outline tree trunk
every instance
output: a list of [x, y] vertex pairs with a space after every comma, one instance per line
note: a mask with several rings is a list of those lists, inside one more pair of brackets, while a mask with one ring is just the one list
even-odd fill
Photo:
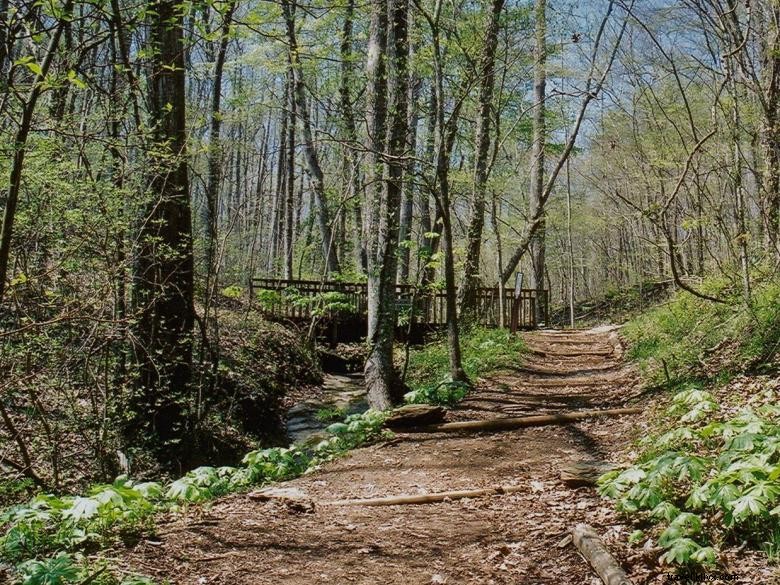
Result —
[[[538, 214], [543, 204], [546, 131], [545, 117], [546, 81], [546, 0], [536, 0], [535, 11], [535, 21], [536, 41], [534, 53], [534, 91], [533, 140], [531, 156], [531, 181], [529, 197], [529, 215], [532, 217]], [[543, 216], [538, 227], [530, 241], [529, 248], [531, 262], [530, 289], [544, 289], [546, 234], [545, 220]], [[536, 302], [536, 323], [542, 321], [544, 308], [541, 302]]]
[[764, 195], [763, 214], [765, 241], [767, 251], [780, 261], [780, 7], [775, 1], [767, 2], [766, 21], [768, 28], [763, 47], [764, 105], [764, 118], [761, 130], [761, 137], [765, 155], [763, 186]]
[[481, 78], [476, 133], [475, 137], [476, 155], [472, 199], [472, 213], [467, 235], [466, 252], [463, 277], [459, 293], [460, 312], [462, 317], [476, 309], [476, 291], [480, 282], [479, 275], [482, 235], [484, 224], [486, 193], [488, 174], [488, 162], [491, 140], [490, 136], [495, 78], [495, 64], [501, 13], [505, 0], [493, 0], [491, 12], [486, 26], [484, 46], [480, 63], [480, 72]]
[[294, 73], [292, 69], [292, 61], [290, 61], [288, 104], [290, 122], [287, 126], [287, 149], [284, 211], [284, 237], [285, 241], [284, 278], [289, 280], [293, 278], [294, 243], [294, 221], [295, 177], [296, 125], [297, 107], [294, 97]]
[[326, 271], [330, 273], [340, 273], [340, 266], [333, 238], [332, 229], [325, 191], [324, 175], [314, 140], [310, 115], [306, 104], [305, 87], [295, 27], [295, 19], [296, 5], [295, 0], [283, 0], [282, 5], [284, 13], [290, 55], [294, 76], [294, 93], [296, 104], [297, 114], [301, 122], [305, 154], [311, 180], [316, 205]]
[[170, 461], [182, 458], [193, 446], [185, 440], [192, 430], [188, 416], [189, 396], [192, 371], [193, 281], [192, 227], [188, 182], [185, 121], [185, 79], [181, 8], [174, 0], [158, 0], [149, 5], [152, 20], [150, 31], [150, 45], [154, 49], [148, 86], [148, 101], [153, 133], [147, 158], [151, 199], [140, 227], [136, 262], [134, 267], [133, 300], [138, 317], [135, 327], [135, 357], [138, 373], [136, 388], [129, 405], [130, 419], [126, 428], [126, 438], [135, 445], [146, 442], [158, 450], [158, 457]]
[[215, 56], [214, 75], [212, 92], [208, 155], [208, 174], [205, 192], [206, 203], [203, 208], [205, 262], [206, 270], [206, 306], [208, 306], [212, 297], [212, 288], [217, 287], [215, 262], [218, 233], [218, 223], [219, 191], [221, 186], [223, 155], [221, 135], [222, 116], [221, 109], [222, 83], [224, 67], [229, 39], [230, 27], [237, 0], [233, 0], [228, 6], [224, 18], [224, 23], [218, 48]]
[[347, 0], [345, 12], [340, 50], [341, 66], [340, 93], [340, 106], [344, 136], [348, 143], [346, 147], [344, 165], [347, 170], [350, 202], [346, 208], [352, 209], [354, 225], [353, 234], [353, 252], [357, 271], [363, 273], [367, 272], [367, 253], [364, 236], [362, 207], [363, 203], [359, 156], [356, 146], [358, 140], [350, 87], [354, 82], [354, 71], [352, 46], [353, 42], [353, 25], [355, 0]]
[[[400, 201], [405, 163], [403, 159], [407, 142], [408, 39], [407, 34], [408, 0], [393, 0], [390, 4], [392, 34], [388, 34], [388, 16], [387, 3], [380, 0], [372, 0], [371, 32], [369, 41], [367, 70], [369, 82], [369, 132], [372, 142], [371, 146], [372, 222], [368, 278], [368, 340], [371, 348], [364, 368], [369, 403], [373, 408], [386, 409], [402, 399], [402, 386], [393, 366], [393, 349], [396, 318], [396, 300], [395, 295]], [[386, 143], [388, 155], [386, 166], [382, 161]], [[388, 97], [389, 93], [390, 123], [388, 128]], [[390, 53], [390, 68], [386, 55]], [[388, 44], [388, 36], [393, 40]]]

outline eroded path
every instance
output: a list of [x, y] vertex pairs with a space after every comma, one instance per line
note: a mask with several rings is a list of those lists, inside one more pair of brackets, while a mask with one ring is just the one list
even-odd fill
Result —
[[[245, 496], [233, 496], [160, 526], [158, 540], [141, 542], [128, 558], [131, 568], [176, 584], [225, 585], [358, 583], [363, 584], [595, 584], [593, 573], [571, 546], [558, 547], [567, 530], [576, 522], [589, 522], [612, 543], [625, 530], [590, 488], [570, 489], [559, 480], [560, 468], [568, 462], [608, 458], [637, 433], [628, 417], [491, 434], [399, 436], [395, 441], [355, 451], [351, 456], [328, 464], [315, 473], [286, 484], [302, 490], [315, 501], [411, 494], [516, 484], [527, 488], [515, 494], [414, 506], [364, 507], [316, 506], [313, 512], [298, 511], [278, 502], [257, 502]], [[447, 418], [459, 420], [622, 406], [634, 386], [632, 372], [622, 363], [622, 348], [615, 330], [605, 328], [576, 332], [534, 332], [526, 335], [531, 352], [516, 368], [487, 379]], [[616, 545], [618, 558], [626, 552]]]

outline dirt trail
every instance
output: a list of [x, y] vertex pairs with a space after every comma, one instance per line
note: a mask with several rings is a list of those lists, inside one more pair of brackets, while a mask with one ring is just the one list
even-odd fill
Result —
[[[411, 494], [502, 485], [527, 485], [527, 490], [508, 495], [415, 506], [394, 506], [379, 508], [317, 506], [314, 512], [295, 511], [277, 502], [260, 502], [238, 495], [159, 526], [159, 540], [141, 542], [130, 554], [131, 568], [177, 584], [290, 584], [303, 585], [343, 583], [374, 584], [595, 584], [593, 573], [571, 546], [557, 547], [568, 529], [577, 522], [588, 522], [606, 537], [620, 559], [626, 551], [615, 543], [624, 528], [590, 488], [569, 489], [558, 478], [564, 463], [583, 460], [606, 459], [634, 435], [630, 416], [493, 434], [449, 436], [415, 435], [357, 451], [285, 486], [299, 488], [315, 501]], [[622, 363], [622, 349], [615, 330], [604, 328], [577, 332], [536, 332], [525, 335], [532, 352], [516, 368], [485, 380], [447, 419], [461, 420], [621, 406], [634, 386], [633, 373]]]

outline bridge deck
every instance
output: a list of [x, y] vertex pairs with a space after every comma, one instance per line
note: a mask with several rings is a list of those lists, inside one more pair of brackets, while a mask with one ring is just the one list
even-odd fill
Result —
[[[335, 281], [290, 280], [266, 278], [253, 278], [250, 282], [250, 294], [253, 301], [259, 301], [261, 310], [270, 318], [298, 321], [309, 320], [314, 316], [322, 316], [328, 319], [367, 318], [367, 284]], [[477, 322], [485, 326], [500, 326], [500, 312], [503, 307], [505, 326], [514, 329], [533, 329], [539, 326], [539, 321], [548, 322], [548, 290], [521, 289], [516, 293], [514, 288], [480, 287], [477, 291]], [[396, 289], [396, 300], [400, 322], [407, 322], [411, 319], [415, 323], [434, 327], [446, 325], [446, 294], [442, 291], [423, 291], [413, 285], [397, 284]], [[503, 306], [500, 301], [499, 294], [503, 294]]]

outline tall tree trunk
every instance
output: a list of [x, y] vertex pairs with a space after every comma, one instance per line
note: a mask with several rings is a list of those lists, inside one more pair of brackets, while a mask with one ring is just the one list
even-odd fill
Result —
[[780, 261], [780, 5], [774, 0], [767, 0], [765, 8], [764, 22], [767, 28], [762, 40], [763, 107], [764, 114], [761, 126], [761, 140], [764, 152], [764, 175], [762, 181], [762, 218], [766, 250]]
[[294, 76], [294, 92], [298, 117], [300, 118], [302, 129], [305, 155], [310, 175], [316, 206], [324, 259], [327, 273], [340, 273], [340, 266], [333, 237], [329, 211], [325, 192], [324, 175], [314, 140], [310, 115], [306, 104], [305, 87], [295, 27], [295, 19], [296, 5], [295, 0], [283, 0], [282, 5], [285, 18], [289, 50]]
[[284, 267], [284, 279], [293, 279], [294, 239], [295, 175], [296, 127], [297, 105], [294, 96], [294, 73], [292, 69], [292, 60], [290, 66], [288, 97], [288, 103], [290, 122], [287, 127], [287, 142], [286, 181], [284, 207], [285, 212], [284, 217], [285, 256]]
[[[408, 38], [407, 20], [408, 16], [408, 0], [372, 0], [372, 9], [367, 63], [370, 149], [370, 181], [372, 188], [372, 224], [369, 252], [368, 291], [368, 337], [370, 348], [364, 371], [369, 403], [373, 408], [386, 409], [402, 400], [402, 386], [393, 365], [393, 350], [396, 319], [396, 300], [395, 295], [400, 201], [405, 163], [403, 159], [407, 144]], [[392, 33], [388, 29], [388, 12], [391, 19]], [[388, 162], [383, 164], [386, 149]], [[390, 55], [390, 67], [387, 58], [388, 51]], [[390, 107], [388, 128], [388, 101]], [[393, 40], [388, 46], [388, 36]]]
[[355, 0], [347, 0], [345, 11], [340, 49], [341, 67], [340, 92], [340, 106], [344, 137], [348, 143], [344, 153], [344, 165], [348, 175], [349, 201], [347, 208], [352, 210], [354, 228], [352, 236], [353, 248], [356, 269], [364, 274], [367, 270], [367, 254], [363, 226], [363, 217], [362, 208], [363, 202], [359, 155], [357, 149], [357, 133], [351, 91], [351, 87], [355, 80], [353, 58], [353, 27]]
[[449, 362], [451, 381], [467, 382], [468, 380], [462, 365], [457, 307], [457, 290], [455, 282], [453, 239], [451, 216], [451, 205], [449, 193], [449, 173], [451, 153], [457, 132], [458, 121], [463, 100], [458, 100], [449, 118], [445, 121], [444, 75], [442, 63], [442, 51], [440, 35], [440, 18], [443, 0], [436, 0], [433, 17], [427, 16], [430, 25], [433, 38], [434, 70], [434, 90], [436, 94], [436, 147], [435, 182], [432, 194], [437, 204], [437, 226], [441, 221], [441, 236], [444, 260], [445, 294], [445, 310], [447, 322]]
[[[536, 40], [534, 54], [534, 93], [533, 138], [531, 157], [531, 181], [529, 197], [529, 214], [532, 218], [537, 214], [543, 204], [542, 200], [544, 189], [546, 129], [545, 118], [546, 76], [546, 0], [536, 0], [535, 11], [535, 34]], [[530, 287], [535, 290], [544, 288], [546, 236], [545, 221], [543, 217], [529, 244], [531, 262]], [[544, 308], [541, 303], [536, 302], [537, 323], [543, 318]]]
[[480, 62], [480, 87], [476, 133], [475, 138], [476, 154], [473, 185], [471, 219], [468, 227], [463, 277], [459, 293], [459, 302], [461, 318], [476, 309], [476, 290], [480, 283], [479, 273], [485, 211], [486, 192], [488, 177], [488, 161], [490, 152], [492, 111], [495, 80], [495, 65], [500, 23], [500, 15], [504, 5], [504, 0], [493, 0], [491, 12], [486, 26], [483, 50]]
[[218, 222], [219, 194], [222, 177], [223, 152], [221, 134], [222, 116], [221, 107], [223, 74], [229, 39], [231, 23], [237, 0], [232, 0], [226, 9], [219, 44], [215, 55], [213, 87], [212, 92], [208, 155], [208, 174], [205, 191], [205, 197], [206, 201], [203, 207], [204, 241], [206, 276], [206, 308], [210, 305], [213, 290], [218, 286], [216, 279], [217, 268], [215, 264], [218, 233]]
[[[407, 118], [408, 138], [407, 149], [411, 156], [406, 164], [405, 172], [406, 176], [404, 181], [400, 214], [398, 264], [398, 281], [404, 283], [408, 283], [410, 270], [411, 243], [415, 190], [414, 176], [415, 166], [415, 158], [417, 143], [418, 109], [419, 96], [423, 81], [414, 73], [410, 73], [408, 86], [407, 107]], [[416, 48], [412, 41], [409, 45], [409, 69], [413, 70]], [[414, 28], [414, 12], [410, 10], [407, 28], [411, 30]]]
[[130, 400], [126, 438], [134, 444], [147, 442], [158, 449], [158, 457], [168, 461], [182, 458], [192, 446], [186, 439], [192, 430], [188, 414], [192, 368], [192, 331], [194, 319], [192, 230], [186, 150], [185, 109], [185, 76], [181, 5], [173, 0], [156, 0], [149, 5], [151, 17], [150, 42], [153, 52], [148, 89], [148, 99], [152, 133], [148, 156], [150, 200], [140, 227], [137, 256], [134, 268], [134, 306], [138, 316], [135, 328], [136, 343], [134, 350], [138, 373], [136, 388]]

